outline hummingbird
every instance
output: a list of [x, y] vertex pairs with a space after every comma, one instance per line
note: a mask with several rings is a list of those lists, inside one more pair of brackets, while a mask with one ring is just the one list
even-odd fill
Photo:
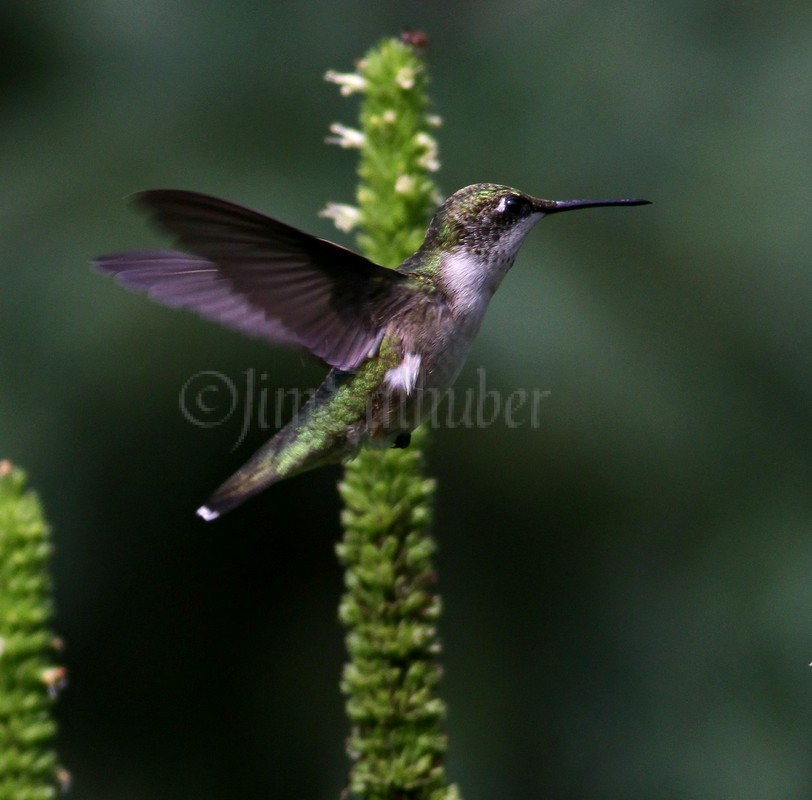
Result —
[[352, 251], [247, 208], [206, 194], [180, 190], [147, 190], [133, 198], [159, 228], [174, 237], [178, 249], [116, 253], [95, 258], [94, 265], [128, 287], [168, 306], [191, 309], [204, 317], [264, 340], [301, 346], [331, 367], [324, 381], [301, 411], [266, 443], [196, 511], [203, 520], [213, 520], [274, 483], [307, 470], [348, 460], [363, 446], [407, 448], [413, 430], [425, 419], [459, 374], [494, 293], [513, 264], [526, 234], [544, 216], [597, 206], [635, 206], [649, 203], [643, 199], [543, 200], [502, 185], [480, 183], [457, 190], [435, 211], [420, 248], [395, 269], [385, 268]]

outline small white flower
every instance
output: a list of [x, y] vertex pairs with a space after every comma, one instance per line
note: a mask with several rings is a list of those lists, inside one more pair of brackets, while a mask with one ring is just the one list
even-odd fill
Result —
[[396, 120], [396, 112], [392, 109], [387, 109], [382, 116], [383, 122], [389, 124], [393, 124]]
[[357, 207], [346, 204], [328, 202], [325, 208], [319, 212], [319, 216], [332, 219], [335, 226], [340, 230], [345, 232], [349, 232], [359, 224], [360, 218], [360, 211]]
[[437, 139], [424, 132], [419, 132], [415, 138], [415, 143], [424, 149], [424, 153], [418, 160], [418, 164], [422, 167], [432, 172], [439, 170], [440, 166], [438, 155], [438, 148]]
[[60, 691], [64, 689], [67, 685], [67, 668], [61, 667], [53, 667], [43, 670], [40, 676], [41, 680], [46, 686], [50, 698], [55, 699]]
[[414, 189], [417, 180], [412, 176], [404, 174], [398, 177], [395, 183], [395, 192], [404, 195], [410, 194]]
[[438, 128], [442, 125], [442, 119], [440, 115], [435, 114], [431, 114], [426, 116], [426, 122], [429, 126], [433, 127]]
[[336, 71], [330, 70], [324, 76], [326, 81], [334, 83], [340, 86], [340, 92], [343, 96], [347, 96], [357, 92], [363, 92], [366, 88], [367, 83], [365, 78], [356, 73], [340, 73]]
[[395, 82], [405, 90], [409, 90], [413, 88], [415, 83], [415, 75], [414, 70], [410, 67], [402, 67], [395, 76]]
[[340, 123], [333, 123], [328, 130], [336, 136], [328, 137], [324, 140], [328, 143], [335, 144], [343, 148], [348, 149], [354, 148], [359, 149], [363, 146], [365, 139], [364, 134], [359, 130], [345, 126]]

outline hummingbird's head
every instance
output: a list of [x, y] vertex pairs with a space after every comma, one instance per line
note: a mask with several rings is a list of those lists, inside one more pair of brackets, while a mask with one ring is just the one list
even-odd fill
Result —
[[527, 233], [544, 216], [565, 211], [598, 206], [647, 204], [646, 200], [633, 199], [556, 201], [536, 198], [506, 186], [494, 184], [475, 184], [459, 190], [449, 197], [436, 212], [431, 222], [421, 251], [424, 257], [427, 253], [442, 254], [440, 265], [441, 281], [452, 294], [472, 297], [480, 293], [492, 293], [511, 266]]
[[544, 213], [535, 198], [508, 187], [494, 184], [475, 184], [459, 190], [449, 197], [435, 213], [427, 235], [427, 242], [450, 251], [459, 251], [485, 262], [512, 262], [525, 236]]
[[494, 184], [475, 184], [459, 190], [449, 197], [434, 215], [426, 240], [433, 239], [435, 244], [447, 249], [462, 248], [470, 254], [487, 260], [512, 261], [526, 235], [536, 222], [546, 215], [588, 207], [618, 205], [643, 205], [649, 201], [634, 199], [593, 200], [572, 200], [560, 201], [539, 199], [506, 186]]

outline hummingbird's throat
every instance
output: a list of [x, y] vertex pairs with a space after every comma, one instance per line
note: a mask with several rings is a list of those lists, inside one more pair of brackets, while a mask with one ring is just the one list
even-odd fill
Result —
[[440, 285], [455, 316], [471, 316], [481, 319], [493, 294], [512, 265], [515, 257], [500, 253], [490, 253], [485, 258], [475, 251], [460, 248], [444, 257], [441, 269]]

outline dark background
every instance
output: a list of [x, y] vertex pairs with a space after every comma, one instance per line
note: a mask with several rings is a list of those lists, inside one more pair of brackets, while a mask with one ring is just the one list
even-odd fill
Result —
[[268, 387], [312, 387], [324, 372], [298, 353], [275, 349], [125, 292], [87, 267], [92, 255], [164, 243], [121, 200], [135, 190], [159, 187], [189, 188], [225, 196], [351, 246], [318, 212], [327, 200], [352, 201], [356, 155], [322, 144], [329, 122], [354, 122], [357, 104], [321, 80], [326, 69], [346, 70], [377, 40], [406, 26], [429, 31], [433, 100], [445, 123], [440, 132], [443, 192], [477, 181], [499, 181], [548, 198], [640, 195], [656, 202], [648, 208], [595, 210], [546, 220], [533, 232], [493, 305], [458, 387], [477, 387], [477, 367], [486, 366], [488, 388], [550, 390], [537, 427], [440, 430], [434, 436], [429, 460], [439, 482], [437, 514], [452, 777], [468, 800], [491, 798], [809, 798], [812, 794], [812, 651], [811, 348], [812, 8], [809, 3], [627, 2], [410, 3], [96, 0], [56, 3], [6, 0], [0, 7], [0, 371], [0, 453], [27, 468], [54, 525], [58, 632], [66, 639], [70, 684], [59, 704], [61, 754], [80, 800], [208, 798], [337, 798], [344, 783], [346, 726], [337, 683], [345, 653], [335, 611], [342, 586], [332, 549], [339, 536], [335, 467], [284, 482], [216, 524], [202, 524], [192, 512], [268, 435], [257, 429], [232, 453], [240, 420], [205, 430], [188, 423], [177, 406], [180, 387], [200, 370], [268, 372]]

